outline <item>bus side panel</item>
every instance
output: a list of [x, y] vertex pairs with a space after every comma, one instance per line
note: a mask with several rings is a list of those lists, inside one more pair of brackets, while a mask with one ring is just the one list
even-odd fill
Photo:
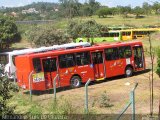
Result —
[[84, 83], [88, 81], [90, 78], [90, 80], [94, 80], [94, 74], [93, 65], [91, 64], [87, 65], [77, 66], [76, 69], [76, 73], [74, 73], [80, 75], [81, 79], [82, 79], [82, 83]]
[[60, 85], [61, 87], [70, 86], [70, 82], [71, 76], [75, 73], [73, 73], [75, 69], [74, 67], [69, 67], [71, 68], [59, 68], [59, 73], [60, 81]]
[[29, 78], [30, 73], [34, 70], [32, 65], [32, 61], [28, 58], [26, 56], [22, 57], [18, 56], [20, 57], [16, 57], [15, 62], [17, 69], [16, 73], [17, 75], [17, 79], [18, 85], [24, 89], [29, 89], [30, 87], [29, 83], [29, 79], [32, 79], [31, 80], [31, 84], [32, 90], [45, 90], [45, 81], [38, 82], [34, 82], [33, 80], [33, 76], [30, 77], [32, 78]]
[[28, 74], [29, 66], [30, 66], [28, 62], [26, 57], [25, 56], [23, 57], [19, 56], [15, 58], [15, 63], [17, 70], [16, 69], [17, 81], [19, 86], [25, 89], [29, 89], [28, 88], [29, 85], [27, 79], [28, 81]]

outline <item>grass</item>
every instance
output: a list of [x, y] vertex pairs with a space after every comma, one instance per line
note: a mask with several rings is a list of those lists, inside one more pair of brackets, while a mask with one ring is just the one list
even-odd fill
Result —
[[85, 20], [89, 20], [93, 19], [98, 23], [104, 25], [112, 26], [113, 25], [128, 25], [137, 27], [141, 27], [151, 25], [160, 25], [160, 16], [155, 16], [157, 15], [151, 16], [145, 16], [144, 18], [136, 19], [134, 17], [132, 18], [124, 18], [121, 16], [118, 15], [114, 16], [109, 16], [106, 18], [99, 18], [98, 16], [86, 17], [82, 17], [78, 19]]
[[[129, 100], [129, 92], [133, 87], [135, 82], [138, 82], [139, 84], [136, 90], [136, 113], [141, 114], [141, 113], [145, 114], [149, 114], [149, 94], [150, 96], [149, 87], [149, 72], [145, 73], [139, 74], [130, 78], [126, 78], [122, 77], [114, 79], [109, 80], [89, 86], [89, 114], [111, 114], [115, 113], [118, 114], [126, 104]], [[17, 106], [15, 112], [19, 114], [28, 114], [26, 113], [35, 114], [66, 114], [64, 115], [73, 114], [84, 114], [84, 87], [74, 89], [58, 92], [57, 95], [58, 103], [53, 102], [53, 94], [37, 95], [33, 95], [33, 102], [30, 102], [29, 95], [27, 94], [22, 94], [22, 91], [14, 95], [14, 96], [10, 101], [10, 106]], [[146, 16], [145, 18], [141, 19], [130, 18], [124, 19], [120, 16], [115, 16], [112, 18], [98, 18], [96, 15], [91, 18], [78, 18], [84, 20], [95, 19], [99, 23], [105, 25], [120, 25], [127, 24], [139, 26], [150, 25], [154, 25], [160, 22], [157, 16]], [[154, 103], [154, 113], [158, 113], [158, 102], [157, 102], [160, 98], [159, 94], [160, 92], [159, 90], [160, 84], [158, 76], [154, 73], [154, 83], [155, 81], [154, 90], [154, 98], [155, 96]], [[160, 44], [159, 39], [160, 41], [159, 33], [156, 33], [151, 36], [152, 45], [155, 50], [159, 48]], [[13, 47], [21, 48], [29, 45], [26, 39], [23, 39], [20, 43], [14, 44], [13, 43]], [[103, 107], [101, 108], [98, 101], [100, 97], [104, 98], [102, 101], [102, 105], [107, 103], [108, 104], [106, 97], [108, 98], [110, 99], [109, 104], [114, 105], [110, 107]], [[146, 39], [141, 40], [144, 46], [147, 51], [149, 50], [149, 43], [148, 38], [144, 38]], [[56, 24], [56, 26], [61, 28], [65, 28], [67, 24], [67, 21], [62, 21]], [[146, 63], [148, 68], [150, 67], [150, 61], [149, 54], [145, 52], [146, 58], [149, 62]], [[106, 92], [107, 97], [102, 96], [104, 90]], [[128, 86], [124, 85], [127, 81], [131, 84]], [[156, 60], [154, 63], [154, 68], [156, 65]], [[127, 113], [131, 113], [130, 109]], [[21, 27], [21, 31], [24, 31]]]

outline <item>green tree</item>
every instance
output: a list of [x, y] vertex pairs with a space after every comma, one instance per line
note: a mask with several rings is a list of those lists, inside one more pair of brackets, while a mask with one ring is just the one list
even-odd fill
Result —
[[0, 19], [0, 43], [4, 43], [11, 44], [17, 42], [21, 39], [20, 33], [19, 33], [16, 25], [13, 20], [12, 20], [9, 18], [1, 16]]
[[12, 92], [14, 92], [18, 91], [18, 87], [12, 83], [10, 82], [11, 81], [6, 78], [8, 77], [0, 77], [0, 94], [1, 92], [0, 97], [0, 114], [1, 118], [3, 116], [4, 118], [4, 115], [9, 115], [7, 114], [12, 115], [14, 114], [14, 110], [15, 106], [9, 106], [8, 104], [8, 100], [11, 99], [12, 95], [13, 96]]
[[157, 61], [157, 67], [156, 72], [160, 77], [160, 49], [158, 49], [157, 56], [158, 56]]
[[151, 6], [147, 3], [149, 2], [144, 2], [142, 6], [143, 10], [144, 8], [144, 12], [147, 16], [148, 15], [151, 13]]
[[159, 2], [154, 2], [153, 7], [152, 5], [152, 9], [156, 12], [154, 13], [159, 14], [160, 4]]
[[110, 8], [106, 7], [104, 8], [100, 8], [102, 9], [97, 10], [97, 15], [100, 17], [98, 18], [103, 17], [103, 18], [106, 17], [108, 15], [112, 15], [112, 10]]
[[69, 36], [65, 33], [66, 32], [59, 29], [58, 30], [53, 27], [45, 27], [45, 28], [42, 26], [35, 26], [32, 30], [27, 32], [28, 36], [29, 34], [28, 38], [32, 44], [34, 44], [39, 47], [42, 46], [49, 46], [57, 44], [61, 44], [70, 42], [69, 40]]
[[61, 12], [60, 13], [63, 17], [72, 18], [75, 16], [78, 16], [79, 14], [80, 4], [78, 0], [59, 0], [60, 4], [60, 7], [59, 8]]
[[137, 6], [136, 6], [133, 11], [136, 16], [136, 18], [139, 18], [140, 15], [145, 13], [144, 12], [144, 11], [141, 7]]
[[74, 39], [78, 38], [79, 37], [85, 37], [93, 39], [94, 37], [101, 36], [101, 34], [104, 34], [102, 33], [108, 31], [108, 28], [105, 26], [104, 26], [97, 24], [94, 20], [90, 20], [88, 21], [84, 21], [86, 22], [80, 21], [71, 21], [68, 27], [68, 34]]

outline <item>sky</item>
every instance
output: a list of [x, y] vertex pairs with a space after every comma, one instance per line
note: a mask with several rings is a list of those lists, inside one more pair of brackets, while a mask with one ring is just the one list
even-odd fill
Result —
[[[142, 6], [143, 1], [144, 2], [148, 2], [150, 4], [154, 4], [152, 3], [156, 1], [160, 2], [160, 0], [95, 0], [101, 3], [102, 5], [106, 5], [110, 7], [116, 7], [118, 5], [125, 6], [130, 5], [132, 7], [138, 6]], [[60, 0], [0, 0], [0, 6], [11, 7], [23, 6], [29, 4], [31, 4], [33, 2], [57, 2]], [[89, 0], [79, 0], [79, 2], [84, 2]]]

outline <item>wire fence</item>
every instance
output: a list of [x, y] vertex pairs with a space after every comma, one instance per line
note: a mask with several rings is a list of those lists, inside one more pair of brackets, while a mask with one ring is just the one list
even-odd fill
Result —
[[[139, 73], [135, 73], [135, 76], [134, 76], [130, 78], [119, 77], [113, 78], [98, 82], [91, 83], [85, 83], [89, 85], [88, 87], [84, 85], [80, 88], [75, 89], [65, 88], [56, 88], [56, 82], [58, 75], [54, 78], [53, 82], [53, 88], [48, 90], [42, 91], [32, 91], [30, 86], [30, 91], [22, 90], [22, 96], [24, 96], [24, 98], [28, 98], [28, 101], [29, 99], [31, 103], [37, 102], [41, 104], [45, 101], [61, 101], [62, 103], [60, 95], [61, 96], [68, 96], [72, 99], [68, 103], [71, 104], [75, 107], [74, 105], [78, 104], [76, 107], [78, 106], [81, 110], [83, 114], [93, 114], [95, 109], [95, 113], [104, 114], [108, 114], [106, 115], [113, 117], [114, 115], [114, 119], [117, 119], [125, 105], [129, 104], [129, 100], [133, 99], [133, 94], [132, 92], [132, 97], [129, 98], [130, 91], [134, 86], [136, 82], [140, 85], [137, 87], [136, 93], [134, 94], [135, 98], [135, 112], [133, 113], [134, 110], [130, 106], [126, 112], [121, 116], [120, 120], [126, 118], [126, 117], [129, 119], [133, 119], [133, 114], [135, 114], [135, 120], [138, 116], [138, 118], [147, 117], [147, 119], [150, 115], [150, 99], [149, 82], [150, 72], [151, 71], [147, 70]], [[154, 92], [154, 111], [156, 118], [159, 114], [159, 89], [157, 88]], [[155, 83], [157, 83], [157, 87], [159, 82], [156, 77], [155, 79]], [[31, 77], [33, 73], [31, 73], [29, 78]], [[31, 87], [32, 86], [32, 82], [30, 82]], [[107, 117], [102, 115], [103, 117]], [[84, 89], [85, 86], [85, 91]]]

